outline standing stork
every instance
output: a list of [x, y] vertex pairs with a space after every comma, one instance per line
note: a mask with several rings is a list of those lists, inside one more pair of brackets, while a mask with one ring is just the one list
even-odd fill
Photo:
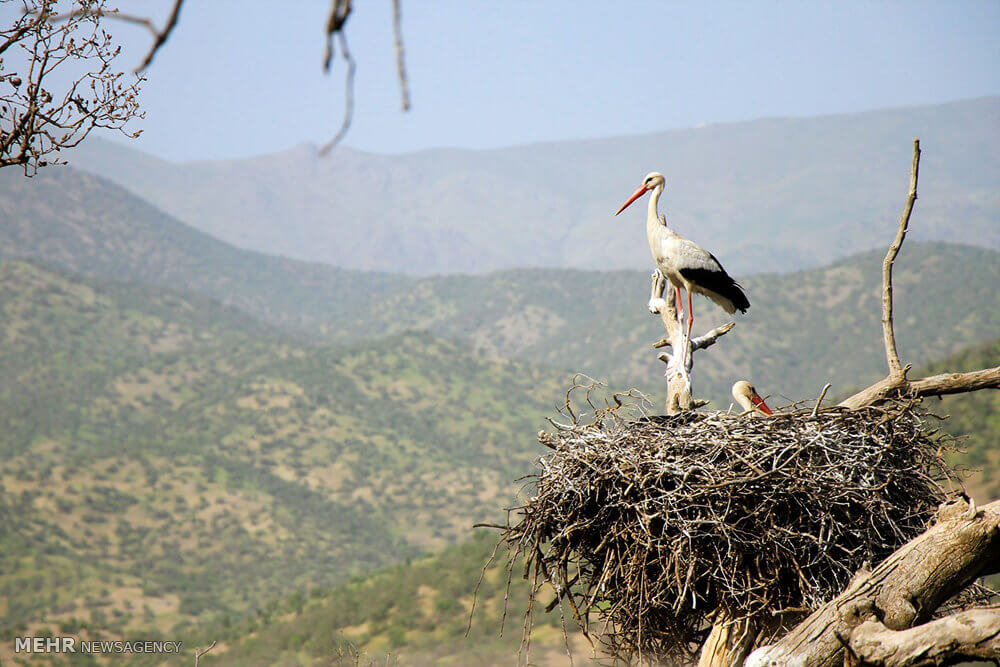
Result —
[[742, 380], [735, 383], [732, 388], [732, 394], [737, 403], [748, 413], [770, 415], [774, 414], [757, 392], [754, 386], [748, 381]]
[[750, 306], [749, 301], [739, 284], [729, 275], [715, 257], [695, 243], [679, 235], [667, 226], [665, 217], [658, 214], [658, 200], [665, 187], [665, 180], [661, 173], [653, 172], [646, 176], [642, 184], [615, 214], [616, 216], [647, 192], [652, 192], [648, 206], [646, 231], [651, 252], [660, 272], [675, 288], [678, 321], [681, 322], [681, 288], [687, 291], [687, 337], [689, 341], [693, 322], [692, 293], [698, 293], [710, 299], [730, 315], [737, 310], [744, 314]]

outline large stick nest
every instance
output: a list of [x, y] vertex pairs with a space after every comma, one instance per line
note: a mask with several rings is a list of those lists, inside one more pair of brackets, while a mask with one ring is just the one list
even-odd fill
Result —
[[[730, 619], [756, 618], [772, 625], [790, 610], [813, 609], [839, 593], [864, 563], [876, 563], [924, 529], [934, 509], [942, 502], [948, 469], [941, 456], [944, 442], [925, 426], [926, 414], [899, 405], [890, 411], [880, 409], [803, 411], [763, 418], [722, 413], [689, 413], [675, 417], [621, 418], [615, 407], [598, 412], [591, 424], [560, 425], [556, 433], [539, 433], [540, 440], [555, 451], [541, 458], [533, 496], [513, 516], [503, 535], [513, 558], [525, 557], [534, 598], [547, 583], [561, 596], [560, 605], [587, 633], [598, 620], [600, 639], [613, 656], [680, 656], [700, 645], [717, 610]], [[525, 625], [530, 630], [531, 600]]]

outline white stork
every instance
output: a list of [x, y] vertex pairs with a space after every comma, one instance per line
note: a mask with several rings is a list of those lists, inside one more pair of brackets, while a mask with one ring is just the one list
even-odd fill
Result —
[[770, 415], [774, 414], [757, 392], [754, 386], [747, 381], [742, 380], [735, 383], [732, 388], [732, 394], [737, 403], [748, 413]]
[[744, 314], [751, 305], [742, 289], [726, 271], [715, 257], [695, 243], [679, 235], [667, 226], [665, 217], [658, 214], [658, 200], [665, 187], [665, 180], [661, 173], [653, 172], [645, 177], [643, 183], [619, 209], [616, 216], [645, 193], [652, 191], [648, 206], [647, 223], [647, 237], [653, 257], [660, 272], [675, 288], [678, 321], [681, 321], [681, 287], [687, 291], [687, 337], [689, 341], [694, 318], [691, 297], [692, 291], [708, 298], [731, 315], [737, 310]]

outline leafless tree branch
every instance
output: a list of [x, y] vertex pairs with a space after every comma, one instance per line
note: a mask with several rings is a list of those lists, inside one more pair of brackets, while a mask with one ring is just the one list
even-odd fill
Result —
[[915, 398], [969, 392], [987, 388], [1000, 388], [1000, 367], [967, 373], [952, 373], [910, 381], [907, 377], [908, 367], [901, 364], [897, 350], [894, 329], [892, 271], [893, 265], [907, 233], [910, 216], [916, 199], [920, 157], [921, 153], [919, 139], [914, 139], [909, 191], [894, 239], [890, 245], [883, 263], [882, 318], [884, 344], [889, 372], [887, 377], [842, 401], [841, 406], [855, 409], [877, 404], [892, 398], [903, 397]]
[[[100, 19], [112, 12], [106, 8], [106, 0], [75, 0], [75, 9], [61, 16], [55, 12], [56, 0], [26, 0], [11, 26], [0, 29], [0, 167], [20, 165], [30, 177], [42, 166], [62, 163], [55, 154], [79, 144], [95, 127], [116, 130], [130, 137], [138, 136], [139, 132], [126, 129], [129, 122], [142, 116], [138, 99], [141, 77], [131, 79], [114, 66], [121, 49], [101, 26]], [[57, 84], [63, 92], [51, 90]]]
[[345, 80], [345, 108], [342, 123], [336, 134], [325, 144], [319, 150], [319, 155], [326, 155], [341, 141], [349, 129], [353, 118], [354, 100], [354, 80], [356, 68], [355, 62], [350, 53], [344, 32], [340, 31], [336, 35], [340, 47], [341, 53], [347, 64], [347, 70]]
[[401, 14], [401, 0], [392, 0], [393, 8], [393, 22], [394, 40], [396, 56], [397, 74], [399, 82], [401, 97], [401, 107], [404, 112], [410, 110], [410, 95], [405, 63], [405, 52], [402, 35]]
[[213, 641], [209, 646], [203, 649], [196, 649], [194, 659], [194, 666], [199, 667], [199, 662], [202, 657], [216, 647], [217, 641]]
[[901, 366], [896, 346], [893, 319], [892, 267], [907, 233], [910, 216], [917, 197], [917, 189], [920, 154], [919, 138], [913, 141], [913, 153], [910, 182], [908, 195], [895, 237], [889, 248], [883, 263], [882, 276], [883, 276], [882, 319], [884, 342], [889, 370], [889, 376], [898, 382], [904, 382], [906, 371]]

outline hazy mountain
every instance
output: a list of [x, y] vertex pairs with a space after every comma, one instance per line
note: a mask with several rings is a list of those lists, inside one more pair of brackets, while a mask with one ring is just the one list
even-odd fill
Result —
[[0, 169], [0, 258], [34, 258], [78, 272], [119, 279], [131, 279], [204, 293], [286, 328], [321, 330], [355, 305], [405, 281], [400, 276], [346, 270], [238, 249], [176, 220], [107, 180], [70, 168], [52, 168], [28, 180], [16, 169]]
[[172, 215], [237, 246], [342, 266], [407, 273], [482, 272], [513, 267], [644, 268], [651, 264], [644, 236], [642, 205], [615, 219], [612, 214], [651, 169], [665, 173], [668, 184], [662, 207], [674, 227], [717, 253], [730, 270], [741, 274], [815, 266], [886, 242], [878, 224], [897, 217], [905, 196], [913, 137], [922, 138], [921, 197], [914, 218], [914, 240], [939, 239], [1000, 248], [1000, 97], [938, 105], [799, 119], [776, 118], [617, 138], [560, 142], [484, 151], [439, 149], [401, 155], [376, 155], [341, 148], [324, 160], [309, 146], [247, 159], [171, 164], [114, 143], [91, 140], [68, 156], [73, 165], [108, 177]]

